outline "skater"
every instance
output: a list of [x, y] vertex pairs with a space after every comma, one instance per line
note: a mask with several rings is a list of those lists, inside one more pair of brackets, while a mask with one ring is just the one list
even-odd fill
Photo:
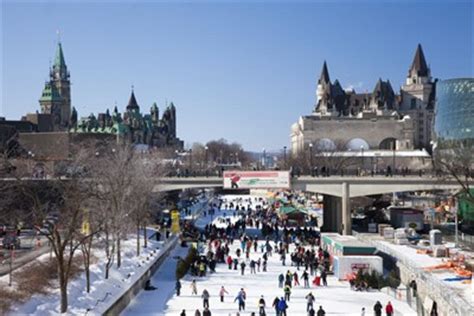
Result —
[[325, 316], [325, 312], [323, 308], [321, 307], [323, 306], [319, 306], [318, 313], [317, 311], [317, 316]]
[[325, 268], [323, 268], [321, 272], [321, 277], [323, 284], [323, 286], [327, 286], [327, 273]]
[[286, 285], [284, 289], [284, 292], [285, 300], [289, 302], [290, 300], [291, 290], [290, 286]]
[[274, 302], [273, 300], [272, 306], [275, 310], [275, 312], [276, 316], [277, 316], [281, 315], [279, 313], [278, 306], [280, 299], [277, 297], [275, 297]]
[[256, 263], [257, 267], [257, 271], [260, 272], [261, 260], [261, 258], [259, 258]]
[[208, 307], [206, 307], [203, 312], [202, 316], [211, 316], [211, 313]]
[[175, 288], [176, 292], [176, 295], [179, 296], [180, 296], [181, 284], [179, 280], [176, 280]]
[[205, 289], [204, 289], [201, 296], [203, 300], [203, 308], [209, 308], [209, 299], [210, 295], [209, 292]]
[[365, 307], [362, 307], [361, 312], [361, 316], [365, 316]]
[[305, 270], [302, 275], [302, 277], [304, 281], [304, 286], [305, 288], [309, 288], [310, 287], [309, 282], [309, 275], [307, 271]]
[[180, 315], [181, 316], [186, 316], [186, 311], [183, 309]]
[[315, 300], [315, 298], [311, 291], [306, 297], [305, 297], [307, 301], [307, 311], [309, 312], [310, 309], [314, 309], [313, 304]]
[[317, 272], [314, 279], [313, 280], [313, 285], [318, 286], [320, 286], [321, 276], [320, 278], [319, 272]]
[[194, 278], [190, 286], [192, 290], [192, 294], [194, 295], [198, 295], [196, 281]]
[[244, 261], [242, 261], [240, 265], [241, 269], [241, 274], [243, 277], [245, 269], [246, 265]]
[[232, 265], [233, 261], [232, 257], [229, 255], [227, 258], [228, 269], [230, 270], [232, 269]]
[[294, 282], [294, 286], [300, 286], [299, 280], [297, 272], [296, 271], [293, 275]]
[[288, 306], [286, 302], [282, 296], [280, 300], [279, 299], [278, 308], [279, 316], [287, 316], [286, 309], [287, 311]]
[[199, 310], [200, 309], [196, 309], [194, 316], [201, 316], [201, 314]]
[[256, 262], [252, 259], [250, 262], [250, 273], [252, 274], [256, 274]]
[[312, 307], [308, 312], [308, 316], [315, 316], [316, 314], [315, 315], [315, 311]]
[[392, 305], [390, 301], [388, 301], [388, 302], [385, 309], [386, 313], [387, 316], [392, 316], [394, 314], [394, 310]]
[[245, 292], [242, 287], [237, 296], [234, 301], [234, 302], [236, 301], [238, 302], [239, 312], [241, 311], [245, 311], [245, 304], [246, 296]]
[[236, 258], [233, 259], [234, 270], [235, 270], [239, 269], [237, 268], [238, 264], [238, 259]]
[[283, 285], [285, 277], [284, 277], [283, 273], [281, 273], [278, 278], [278, 283], [279, 281], [278, 285], [279, 283], [279, 288], [283, 288]]
[[266, 315], [265, 310], [266, 304], [264, 298], [264, 297], [262, 294], [261, 296], [258, 303], [259, 309], [259, 316], [264, 316]]
[[377, 301], [373, 308], [374, 312], [374, 315], [377, 316], [381, 316], [382, 314], [382, 308], [383, 308], [381, 303], [378, 301]]
[[230, 294], [225, 290], [224, 286], [221, 286], [221, 288], [219, 292], [220, 300], [222, 302], [224, 302], [224, 298], [225, 294]]
[[263, 272], [267, 272], [267, 260], [264, 260], [263, 263]]

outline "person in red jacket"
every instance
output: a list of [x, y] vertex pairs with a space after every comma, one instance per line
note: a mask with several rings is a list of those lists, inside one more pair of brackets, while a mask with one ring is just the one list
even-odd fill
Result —
[[388, 302], [385, 309], [386, 313], [387, 316], [392, 316], [394, 312], [393, 306], [392, 305], [390, 301], [388, 301]]
[[227, 258], [227, 262], [229, 270], [233, 267], [232, 266], [233, 260], [231, 256], [229, 255]]

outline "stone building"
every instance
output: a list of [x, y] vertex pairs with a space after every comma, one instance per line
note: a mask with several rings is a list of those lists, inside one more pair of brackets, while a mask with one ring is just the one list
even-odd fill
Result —
[[179, 149], [183, 149], [183, 142], [177, 138], [176, 131], [176, 109], [173, 103], [166, 107], [160, 119], [158, 107], [156, 103], [152, 105], [148, 114], [141, 114], [133, 89], [126, 109], [122, 116], [115, 105], [112, 116], [107, 108], [106, 113], [100, 113], [96, 116], [92, 114], [79, 120], [77, 118], [77, 112], [73, 107], [70, 128], [70, 133], [87, 134], [105, 134], [114, 135], [119, 142], [125, 142], [137, 144], [144, 144], [153, 147], [164, 147], [171, 146]]
[[378, 79], [372, 92], [358, 93], [353, 89], [345, 91], [338, 80], [331, 82], [327, 65], [325, 61], [317, 84], [316, 93], [316, 103], [312, 114], [300, 117], [297, 122], [292, 125], [290, 134], [292, 153], [296, 154], [312, 146], [317, 150], [392, 150], [429, 149], [434, 103], [434, 83], [431, 79], [430, 72], [425, 60], [421, 45], [418, 45], [413, 62], [410, 68], [406, 83], [400, 90], [400, 94], [396, 94], [389, 80]]
[[[21, 146], [21, 152], [34, 152], [36, 156], [46, 158], [51, 156], [50, 152], [55, 147], [55, 139], [67, 139], [67, 142], [95, 138], [100, 140], [109, 139], [124, 143], [143, 144], [155, 147], [175, 147], [180, 150], [183, 146], [183, 142], [177, 136], [176, 109], [173, 103], [166, 107], [160, 119], [158, 107], [155, 102], [151, 108], [149, 114], [142, 114], [132, 89], [130, 99], [125, 111], [122, 116], [116, 106], [111, 116], [108, 110], [104, 113], [99, 113], [97, 117], [93, 114], [80, 119], [76, 110], [71, 104], [71, 90], [70, 75], [65, 60], [62, 45], [59, 41], [57, 47], [54, 62], [49, 72], [49, 79], [45, 84], [39, 100], [40, 110], [33, 113], [28, 113], [19, 120], [0, 119], [0, 150], [12, 152], [11, 148], [19, 149]], [[66, 148], [63, 155], [57, 155], [68, 157]], [[53, 148], [45, 148], [52, 145]]]

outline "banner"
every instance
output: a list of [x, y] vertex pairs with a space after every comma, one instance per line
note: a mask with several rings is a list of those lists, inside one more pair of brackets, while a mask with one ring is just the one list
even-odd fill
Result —
[[236, 171], [225, 171], [223, 177], [224, 184], [223, 182], [224, 189], [290, 189], [290, 175], [288, 171]]

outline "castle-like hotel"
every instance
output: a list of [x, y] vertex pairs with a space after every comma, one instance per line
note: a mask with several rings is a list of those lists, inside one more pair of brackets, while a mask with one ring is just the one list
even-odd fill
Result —
[[317, 83], [316, 96], [316, 102], [313, 113], [307, 116], [302, 116], [291, 128], [291, 140], [292, 152], [296, 154], [305, 150], [310, 146], [320, 151], [335, 150], [341, 151], [346, 150], [395, 150], [430, 149], [432, 119], [434, 115], [435, 95], [435, 83], [432, 79], [430, 70], [427, 65], [421, 45], [418, 45], [413, 61], [409, 69], [405, 85], [401, 86], [400, 93], [396, 94], [389, 80], [378, 80], [372, 93], [357, 93], [354, 89], [344, 90], [338, 80], [331, 82], [326, 62], [324, 62], [320, 78]]

